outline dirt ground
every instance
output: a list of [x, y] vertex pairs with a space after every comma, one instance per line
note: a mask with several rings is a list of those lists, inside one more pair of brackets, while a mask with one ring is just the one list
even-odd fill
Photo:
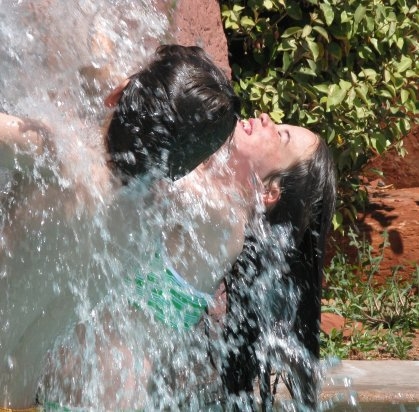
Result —
[[[386, 155], [372, 159], [365, 169], [365, 177], [369, 195], [369, 205], [365, 213], [359, 213], [357, 225], [362, 236], [369, 241], [376, 251], [383, 240], [382, 234], [385, 229], [388, 233], [390, 246], [385, 250], [380, 272], [376, 279], [382, 281], [392, 273], [392, 267], [399, 265], [403, 267], [401, 273], [405, 279], [413, 281], [414, 270], [419, 261], [419, 124], [411, 132], [403, 141], [408, 154], [403, 158], [399, 157], [394, 150], [390, 150]], [[322, 330], [329, 331], [334, 327], [338, 328], [342, 326], [343, 319], [330, 314], [325, 314], [322, 319]], [[419, 360], [419, 331], [417, 331], [413, 344], [413, 348], [409, 351], [409, 359], [414, 360]], [[376, 357], [385, 360], [388, 356], [385, 352], [377, 350]], [[371, 171], [375, 168], [382, 170], [384, 175], [378, 179], [376, 174]], [[349, 256], [357, 251], [345, 249]], [[413, 291], [418, 295], [418, 287]]]

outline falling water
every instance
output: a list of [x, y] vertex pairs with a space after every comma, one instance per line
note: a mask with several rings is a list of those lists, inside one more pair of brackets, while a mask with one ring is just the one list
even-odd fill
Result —
[[[95, 150], [101, 150], [101, 126], [107, 114], [102, 102], [107, 93], [122, 80], [142, 66], [169, 30], [168, 18], [160, 12], [153, 1], [115, 0], [77, 0], [70, 2], [54, 0], [0, 0], [0, 109], [11, 114], [40, 120], [50, 129], [56, 156], [46, 155], [37, 159], [30, 174], [25, 173], [27, 166], [16, 159], [14, 171], [0, 169], [1, 235], [0, 266], [0, 402], [11, 398], [15, 407], [34, 404], [36, 391], [40, 401], [52, 406], [54, 402], [98, 410], [113, 409], [175, 409], [199, 410], [220, 382], [215, 370], [220, 367], [220, 356], [229, 348], [219, 339], [220, 328], [214, 324], [212, 329], [213, 367], [208, 356], [206, 336], [201, 328], [182, 333], [155, 321], [150, 310], [139, 301], [133, 286], [137, 274], [152, 272], [160, 235], [168, 222], [164, 211], [166, 206], [152, 206], [141, 181], [110, 198], [103, 194], [103, 180], [94, 173], [98, 162]], [[288, 366], [283, 357], [300, 362], [309, 370], [314, 366], [290, 332], [296, 296], [281, 281], [284, 267], [280, 265], [287, 237], [285, 232], [276, 236], [277, 265], [270, 267], [268, 279], [259, 278], [254, 298], [262, 306], [267, 299], [284, 302], [282, 333], [272, 333], [270, 312], [265, 312], [265, 351], [258, 354], [261, 360], [268, 360], [277, 370]], [[219, 404], [217, 394], [210, 401]], [[272, 296], [273, 285], [278, 293]], [[74, 187], [85, 188], [75, 192]]]

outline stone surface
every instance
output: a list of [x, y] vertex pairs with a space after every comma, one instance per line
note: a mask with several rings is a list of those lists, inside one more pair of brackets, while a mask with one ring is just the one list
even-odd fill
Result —
[[[340, 409], [339, 406], [348, 407], [356, 402], [366, 403], [379, 401], [388, 403], [415, 405], [414, 408], [419, 407], [419, 361], [400, 361], [396, 360], [384, 361], [369, 361], [343, 361], [331, 368], [327, 368], [322, 386], [321, 399], [334, 401], [335, 410], [361, 410], [355, 407], [348, 409]], [[290, 397], [282, 382], [279, 383], [277, 398], [282, 400]], [[406, 409], [394, 409], [402, 411]], [[368, 409], [360, 408], [364, 411]], [[383, 409], [373, 409], [378, 411]]]
[[397, 265], [405, 266], [404, 273], [411, 273], [419, 259], [419, 164], [418, 160], [419, 152], [419, 126], [416, 126], [404, 140], [404, 145], [408, 153], [404, 158], [398, 156], [393, 149], [383, 156], [372, 160], [370, 164], [366, 169], [368, 177], [368, 169], [375, 168], [381, 169], [384, 174], [380, 181], [372, 181], [369, 198], [370, 204], [365, 214], [359, 216], [359, 228], [376, 250], [382, 241], [381, 233], [386, 229], [390, 245], [385, 251], [381, 269], [382, 277], [391, 274], [391, 268]]
[[419, 401], [419, 362], [415, 361], [400, 361], [396, 360], [386, 361], [344, 361], [339, 365], [329, 371], [325, 380], [322, 393], [324, 398], [330, 398], [331, 395], [344, 394], [348, 400], [355, 390], [358, 401], [370, 402], [379, 400], [381, 401], [401, 403], [413, 402], [417, 405]]
[[172, 33], [177, 43], [186, 46], [199, 46], [203, 48], [217, 65], [224, 70], [230, 78], [231, 72], [228, 60], [228, 47], [221, 20], [220, 7], [217, 0], [178, 0], [173, 16], [172, 29]]
[[419, 187], [419, 164], [418, 160], [419, 148], [419, 126], [415, 126], [412, 130], [403, 140], [403, 145], [407, 152], [405, 157], [398, 156], [395, 150], [391, 149], [385, 154], [372, 159], [365, 169], [366, 175], [373, 181], [377, 176], [373, 174], [373, 168], [381, 169], [384, 173], [383, 180], [386, 185], [392, 184], [395, 189], [410, 188], [415, 188]]
[[[403, 159], [393, 149], [383, 156], [372, 159], [365, 169], [366, 187], [368, 191], [369, 204], [364, 213], [359, 213], [356, 224], [359, 230], [360, 238], [369, 241], [377, 254], [380, 245], [383, 241], [383, 232], [387, 232], [389, 245], [384, 251], [384, 258], [381, 263], [380, 272], [377, 276], [377, 280], [383, 280], [392, 273], [394, 267], [401, 265], [400, 273], [406, 278], [412, 278], [415, 267], [419, 260], [419, 164], [417, 160], [419, 156], [419, 125], [403, 140], [408, 153]], [[349, 239], [338, 239], [338, 243], [349, 255], [355, 258], [357, 251], [347, 245]], [[382, 170], [384, 175], [377, 179], [377, 175], [372, 172], [374, 168]]]

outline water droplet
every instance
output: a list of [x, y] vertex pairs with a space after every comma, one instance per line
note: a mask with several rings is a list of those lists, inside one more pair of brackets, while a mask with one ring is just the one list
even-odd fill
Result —
[[7, 367], [9, 371], [13, 371], [15, 367], [15, 360], [12, 356], [8, 356], [7, 359]]

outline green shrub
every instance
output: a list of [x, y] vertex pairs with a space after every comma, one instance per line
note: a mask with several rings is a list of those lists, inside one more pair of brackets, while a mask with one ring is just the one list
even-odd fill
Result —
[[334, 152], [339, 178], [338, 212], [334, 225], [338, 227], [343, 216], [354, 217], [356, 208], [366, 200], [365, 193], [359, 190], [358, 172], [372, 155], [382, 153], [393, 145], [403, 154], [401, 138], [407, 134], [418, 113], [419, 43], [419, 14], [416, 0], [252, 0], [244, 1], [220, 0], [221, 11], [228, 42], [235, 89], [244, 102], [243, 117], [252, 116], [256, 112], [268, 112], [275, 121], [297, 124], [311, 128], [325, 138]]

